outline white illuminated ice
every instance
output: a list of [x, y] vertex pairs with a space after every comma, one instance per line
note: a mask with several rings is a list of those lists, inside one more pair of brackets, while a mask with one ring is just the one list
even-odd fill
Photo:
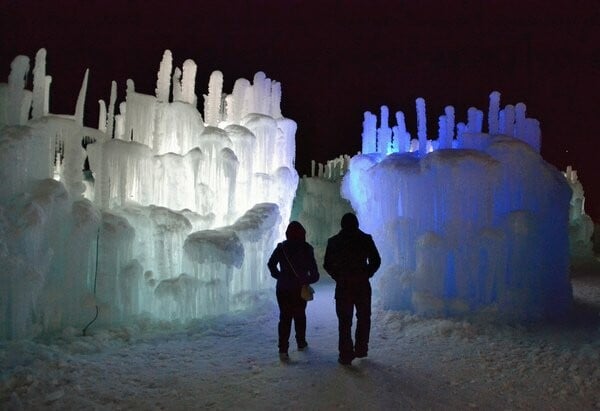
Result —
[[[322, 263], [328, 239], [340, 230], [340, 220], [342, 215], [353, 211], [349, 202], [340, 196], [340, 186], [343, 176], [347, 171], [351, 156], [341, 156], [324, 164], [316, 164], [313, 160], [311, 176], [304, 176], [300, 179], [292, 211], [292, 219], [302, 222], [307, 228], [306, 239], [314, 248], [315, 256], [318, 263]], [[323, 280], [327, 280], [328, 276], [323, 276]]]
[[568, 166], [564, 174], [572, 190], [572, 194], [570, 202], [569, 219], [569, 246], [572, 264], [579, 265], [588, 265], [594, 263], [594, 258], [593, 245], [591, 239], [594, 232], [594, 223], [589, 215], [585, 212], [585, 197], [583, 187], [578, 177], [577, 172], [572, 166]]
[[[182, 321], [249, 307], [260, 293], [274, 286], [266, 268], [266, 258], [283, 235], [289, 217], [298, 180], [294, 166], [296, 123], [281, 116], [281, 86], [259, 71], [251, 82], [244, 79], [237, 80], [232, 94], [223, 93], [223, 73], [211, 74], [203, 108], [196, 108], [196, 63], [186, 59], [182, 68], [174, 67], [171, 51], [165, 51], [158, 72], [154, 96], [137, 91], [133, 80], [128, 80], [125, 101], [116, 104], [117, 84], [111, 84], [109, 102], [100, 101], [98, 129], [83, 126], [88, 74], [86, 70], [73, 115], [48, 114], [49, 77], [46, 73], [45, 49], [36, 54], [33, 93], [25, 88], [30, 58], [19, 55], [12, 64], [8, 84], [0, 84], [0, 304], [0, 339], [26, 337], [71, 326], [83, 328], [99, 312], [96, 324], [119, 324], [141, 317]], [[87, 157], [90, 169], [85, 179], [82, 170]]]

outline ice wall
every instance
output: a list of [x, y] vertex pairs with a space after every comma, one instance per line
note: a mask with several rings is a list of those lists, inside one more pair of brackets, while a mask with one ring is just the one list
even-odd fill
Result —
[[[482, 133], [482, 116], [480, 110], [470, 109], [467, 124], [459, 123], [454, 127], [454, 110], [448, 107], [441, 118], [437, 141], [427, 138], [424, 100], [417, 99], [418, 139], [406, 144], [405, 124], [395, 125], [391, 145], [395, 149], [389, 154], [389, 142], [370, 121], [363, 132], [363, 147], [374, 147], [373, 151], [353, 157], [342, 185], [342, 196], [351, 202], [365, 231], [372, 233], [381, 252], [383, 264], [378, 275], [380, 279], [378, 290], [385, 307], [395, 309], [409, 309], [424, 315], [462, 315], [478, 313], [505, 318], [529, 319], [560, 315], [568, 309], [572, 298], [569, 277], [568, 213], [571, 190], [564, 176], [541, 158], [539, 125], [536, 120], [526, 118], [524, 105], [520, 104], [515, 115], [511, 105], [498, 111], [499, 93], [490, 95], [489, 126], [494, 132]], [[384, 118], [380, 128], [388, 127]], [[404, 115], [396, 115], [401, 122]]]
[[[102, 100], [97, 129], [82, 126], [88, 74], [86, 70], [73, 115], [50, 114], [48, 100], [50, 80], [46, 73], [46, 51], [36, 54], [34, 92], [25, 89], [25, 79], [29, 71], [29, 59], [21, 55], [14, 60], [8, 84], [0, 84], [0, 266], [0, 339], [26, 337], [68, 326], [84, 328], [99, 312], [95, 325], [107, 325], [127, 322], [141, 316], [164, 320], [182, 321], [249, 307], [260, 293], [274, 286], [266, 270], [266, 259], [277, 241], [281, 239], [290, 215], [298, 178], [294, 168], [296, 123], [280, 115], [281, 85], [260, 72], [251, 81], [239, 79], [230, 96], [222, 91], [223, 74], [217, 71], [210, 76], [206, 108], [196, 108], [196, 64], [186, 59], [182, 69], [174, 66], [172, 54], [167, 49], [158, 68], [155, 96], [139, 92], [131, 79], [127, 81], [125, 102], [116, 103], [117, 84], [111, 83], [108, 107]], [[82, 172], [86, 158], [90, 167]]]
[[577, 172], [572, 166], [568, 166], [564, 174], [572, 190], [572, 194], [570, 202], [569, 223], [569, 247], [572, 260], [572, 264], [588, 264], [594, 262], [594, 256], [592, 238], [594, 231], [594, 224], [591, 218], [585, 211], [585, 197], [583, 187], [578, 177]]
[[292, 219], [301, 222], [307, 230], [306, 236], [307, 240], [314, 248], [316, 258], [319, 264], [322, 263], [328, 238], [340, 230], [340, 218], [346, 213], [352, 211], [351, 204], [340, 196], [340, 189], [343, 176], [347, 171], [350, 161], [350, 156], [341, 156], [333, 160], [329, 160], [326, 164], [316, 164], [313, 160], [311, 176], [303, 176], [300, 180], [294, 201], [292, 212]]

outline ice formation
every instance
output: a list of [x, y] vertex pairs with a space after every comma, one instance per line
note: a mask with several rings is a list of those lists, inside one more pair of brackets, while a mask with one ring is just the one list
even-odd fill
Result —
[[[98, 129], [82, 126], [88, 75], [86, 71], [73, 116], [48, 114], [50, 77], [46, 75], [46, 53], [43, 49], [36, 55], [32, 92], [25, 89], [30, 59], [20, 55], [13, 61], [8, 83], [0, 84], [0, 292], [0, 339], [25, 337], [67, 326], [82, 327], [92, 320], [98, 307], [97, 324], [116, 324], [144, 315], [154, 319], [186, 320], [248, 307], [260, 292], [272, 287], [265, 260], [277, 240], [282, 238], [299, 178], [294, 168], [296, 123], [280, 115], [281, 85], [258, 72], [252, 81], [238, 79], [231, 95], [223, 93], [223, 74], [215, 71], [210, 77], [203, 114], [196, 108], [196, 64], [186, 59], [182, 69], [173, 67], [173, 57], [167, 49], [159, 68], [154, 96], [138, 92], [133, 81], [128, 79], [125, 102], [116, 103], [117, 85], [112, 82], [108, 107], [100, 100]], [[82, 172], [87, 157], [90, 169]]]
[[397, 123], [390, 138], [387, 107], [382, 108], [380, 126], [376, 128], [376, 116], [365, 112], [363, 135], [363, 153], [353, 157], [342, 184], [342, 196], [350, 201], [360, 220], [362, 229], [372, 234], [381, 252], [383, 264], [380, 273], [379, 294], [386, 308], [409, 309], [424, 315], [459, 315], [483, 312], [505, 318], [533, 319], [563, 314], [570, 306], [572, 295], [569, 277], [569, 205], [571, 190], [564, 176], [555, 168], [544, 161], [539, 153], [541, 141], [539, 122], [526, 117], [524, 103], [499, 109], [500, 93], [490, 94], [487, 134], [482, 131], [483, 113], [475, 108], [468, 109], [468, 123], [454, 124], [454, 109], [449, 106], [439, 120], [438, 139], [427, 139], [425, 101], [417, 98], [417, 139], [411, 139], [406, 131], [403, 112], [396, 113]]
[[314, 248], [316, 260], [322, 263], [328, 238], [340, 230], [340, 217], [352, 209], [349, 202], [340, 196], [340, 186], [343, 176], [347, 171], [350, 160], [350, 156], [345, 155], [329, 161], [325, 164], [317, 164], [312, 160], [311, 176], [303, 176], [299, 182], [292, 210], [292, 219], [300, 221], [307, 227], [306, 239]]
[[591, 218], [585, 211], [585, 197], [583, 187], [578, 177], [577, 172], [572, 166], [568, 166], [564, 174], [572, 190], [572, 194], [570, 202], [569, 221], [569, 243], [571, 259], [572, 264], [587, 264], [595, 261], [593, 249], [592, 236], [594, 233], [594, 223]]

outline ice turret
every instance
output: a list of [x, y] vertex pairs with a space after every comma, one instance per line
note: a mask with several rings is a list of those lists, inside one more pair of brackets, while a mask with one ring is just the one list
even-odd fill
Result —
[[46, 50], [42, 48], [36, 53], [35, 66], [33, 73], [33, 93], [32, 116], [33, 119], [38, 119], [48, 114], [45, 106], [46, 100], [46, 96], [48, 92], [46, 85]]
[[223, 82], [223, 74], [219, 71], [213, 71], [210, 76], [208, 87], [208, 94], [205, 98], [204, 107], [204, 116], [206, 124], [210, 126], [217, 126], [221, 118], [221, 106]]
[[392, 130], [389, 126], [389, 110], [387, 106], [381, 106], [381, 110], [380, 127], [377, 131], [377, 152], [386, 155], [391, 152], [392, 138]]
[[170, 87], [171, 83], [172, 59], [172, 55], [170, 50], [165, 50], [160, 66], [157, 79], [156, 90], [155, 89], [157, 100], [160, 102], [169, 102]]
[[182, 88], [182, 101], [195, 106], [196, 105], [195, 84], [195, 79], [197, 67], [194, 61], [190, 59], [184, 61], [183, 68], [183, 72], [181, 84]]
[[416, 101], [417, 123], [417, 131], [419, 146], [419, 156], [425, 156], [427, 149], [427, 128], [426, 111], [425, 100], [422, 98], [417, 98]]
[[23, 56], [17, 56], [11, 64], [11, 71], [8, 80], [8, 103], [6, 106], [6, 124], [11, 125], [16, 125], [25, 124], [28, 119], [29, 112], [31, 105], [32, 97], [32, 93], [25, 89], [26, 80], [29, 69], [29, 57]]
[[85, 101], [87, 90], [87, 86], [89, 73], [89, 69], [86, 69], [82, 83], [82, 85], [78, 97], [76, 105], [75, 113], [74, 117], [77, 124], [83, 126], [84, 111], [85, 105]]

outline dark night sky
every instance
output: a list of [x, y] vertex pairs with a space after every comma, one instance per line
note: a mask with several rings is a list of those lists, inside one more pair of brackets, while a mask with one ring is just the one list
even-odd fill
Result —
[[308, 172], [311, 158], [322, 162], [342, 154], [353, 154], [360, 150], [363, 111], [377, 112], [383, 103], [392, 111], [404, 110], [409, 131], [416, 136], [415, 98], [424, 97], [427, 103], [429, 137], [437, 136], [437, 118], [447, 104], [455, 106], [457, 121], [465, 121], [467, 107], [474, 106], [487, 113], [489, 93], [495, 89], [502, 93], [501, 105], [526, 102], [529, 116], [540, 120], [542, 131], [542, 156], [562, 171], [570, 163], [578, 170], [588, 199], [586, 210], [597, 221], [600, 217], [600, 170], [595, 123], [600, 106], [600, 0], [536, 1], [517, 0], [447, 1], [436, 0], [408, 1], [294, 1], [290, 0], [248, 1], [233, 0], [211, 1], [46, 1], [0, 1], [0, 78], [6, 82], [11, 60], [20, 53], [33, 59], [38, 48], [47, 48], [47, 71], [52, 77], [50, 111], [72, 114], [85, 68], [90, 68], [86, 124], [97, 126], [97, 99], [108, 100], [111, 80], [116, 80], [122, 102], [126, 78], [134, 79], [138, 91], [149, 94], [154, 91], [158, 67], [164, 50], [171, 49], [177, 67], [190, 57], [197, 63], [196, 95], [206, 94], [209, 74], [220, 69], [225, 75], [225, 92], [230, 92], [237, 77], [251, 79], [259, 69], [283, 85], [282, 113], [297, 122], [297, 168], [301, 174]]

